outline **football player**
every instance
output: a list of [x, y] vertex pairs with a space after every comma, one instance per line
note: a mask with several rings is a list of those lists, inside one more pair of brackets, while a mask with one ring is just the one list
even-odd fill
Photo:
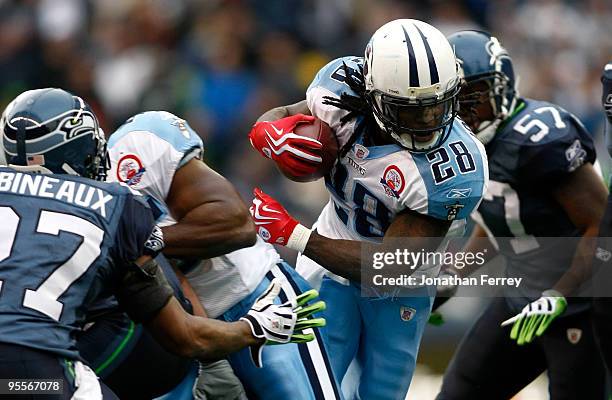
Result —
[[[498, 250], [506, 259], [506, 276], [525, 278], [520, 287], [504, 286], [463, 339], [445, 375], [439, 399], [510, 398], [544, 371], [548, 370], [550, 396], [555, 399], [604, 398], [604, 371], [595, 342], [590, 321], [590, 300], [583, 298], [566, 299], [556, 284], [566, 271], [586, 253], [591, 252], [605, 205], [607, 190], [593, 167], [595, 153], [591, 136], [576, 117], [557, 105], [519, 96], [511, 58], [495, 37], [481, 31], [460, 31], [449, 37], [461, 66], [466, 85], [460, 92], [460, 114], [486, 146], [491, 180], [483, 201], [478, 209], [482, 225], [475, 230], [473, 237], [487, 237], [487, 232], [496, 239]], [[467, 247], [474, 251], [480, 246], [474, 240]], [[549, 237], [576, 238], [554, 240]], [[488, 251], [486, 256], [493, 257], [494, 251]], [[513, 328], [499, 328], [502, 323]]]
[[[480, 201], [487, 182], [487, 163], [484, 148], [456, 116], [460, 80], [453, 50], [444, 36], [434, 27], [418, 20], [403, 19], [387, 23], [376, 31], [365, 49], [365, 57], [345, 57], [332, 61], [320, 70], [307, 90], [305, 100], [293, 105], [276, 108], [264, 114], [249, 133], [251, 144], [259, 151], [296, 176], [312, 172], [321, 158], [321, 142], [305, 141], [293, 132], [297, 123], [309, 123], [316, 117], [327, 123], [336, 134], [341, 150], [334, 168], [324, 179], [331, 198], [321, 213], [313, 229], [306, 228], [293, 218], [273, 199], [257, 189], [251, 212], [260, 233], [271, 242], [285, 245], [301, 252], [296, 269], [311, 281], [328, 304], [326, 329], [333, 368], [338, 379], [343, 379], [350, 363], [356, 358], [363, 368], [356, 392], [360, 399], [401, 399], [407, 393], [415, 366], [419, 344], [430, 313], [435, 289], [431, 287], [413, 288], [407, 297], [382, 296], [368, 297], [361, 294], [361, 248], [364, 242], [385, 246], [397, 238], [413, 238], [405, 242], [408, 250], [434, 249], [447, 234], [452, 222], [464, 220]], [[419, 266], [416, 271], [405, 269], [406, 274], [437, 276], [437, 266]]]
[[[230, 321], [236, 320], [248, 310], [273, 279], [281, 280], [282, 289], [280, 296], [285, 302], [312, 290], [309, 284], [286, 263], [282, 261], [273, 247], [257, 237], [246, 206], [232, 185], [202, 161], [203, 144], [199, 136], [186, 121], [170, 113], [161, 111], [148, 111], [132, 117], [109, 137], [109, 150], [111, 165], [109, 180], [122, 182], [144, 194], [156, 212], [156, 217], [163, 229], [166, 245], [165, 254], [170, 257], [199, 259], [190, 266], [185, 265], [187, 279], [196, 292], [209, 317]], [[264, 368], [258, 368], [250, 360], [249, 350], [230, 355], [229, 361], [248, 394], [267, 399], [339, 399], [339, 391], [319, 332], [306, 330], [302, 339], [311, 342], [264, 348], [260, 356], [264, 359]], [[213, 380], [205, 371], [197, 383], [201, 391], [222, 389], [224, 398], [239, 398], [241, 386], [228, 387], [226, 376], [218, 389], [205, 386]], [[312, 320], [312, 326], [316, 326], [317, 320]]]
[[[594, 294], [593, 305], [593, 317], [595, 333], [605, 362], [608, 370], [612, 370], [612, 300], [610, 297], [610, 284], [611, 274], [604, 272], [610, 269], [612, 245], [611, 239], [612, 235], [612, 196], [609, 196], [607, 208], [601, 225], [599, 234], [601, 238], [600, 242], [595, 254], [596, 275], [595, 279], [599, 278], [597, 289]], [[612, 62], [605, 66], [601, 79], [603, 87], [602, 102], [606, 118], [604, 121], [608, 151], [612, 156]]]
[[282, 288], [277, 279], [240, 321], [230, 323], [190, 316], [178, 303], [153, 257], [163, 248], [163, 236], [143, 198], [125, 185], [104, 183], [108, 163], [105, 139], [89, 106], [80, 98], [60, 89], [39, 89], [24, 92], [8, 105], [0, 121], [3, 148], [8, 166], [0, 169], [0, 377], [20, 379], [58, 379], [64, 383], [49, 399], [99, 399], [106, 398], [116, 398], [112, 392], [102, 389], [94, 372], [84, 364], [76, 347], [75, 334], [83, 325], [88, 306], [102, 291], [112, 291], [133, 320], [144, 323], [167, 348], [186, 357], [213, 360], [250, 345], [256, 353], [266, 340], [281, 343], [290, 342], [295, 327], [300, 325], [296, 302], [288, 301], [281, 305], [272, 304]]

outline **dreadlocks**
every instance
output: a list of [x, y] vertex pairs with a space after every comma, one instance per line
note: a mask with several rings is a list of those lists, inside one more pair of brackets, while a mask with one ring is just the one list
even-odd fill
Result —
[[343, 62], [343, 68], [345, 75], [345, 82], [357, 95], [356, 97], [345, 92], [341, 94], [340, 99], [329, 96], [324, 96], [323, 104], [331, 105], [349, 112], [340, 119], [341, 125], [343, 125], [354, 118], [363, 117], [363, 122], [356, 127], [355, 131], [341, 150], [338, 157], [342, 158], [345, 156], [365, 129], [372, 129], [376, 126], [370, 106], [366, 96], [366, 91], [363, 67], [359, 64], [359, 71], [356, 73]]

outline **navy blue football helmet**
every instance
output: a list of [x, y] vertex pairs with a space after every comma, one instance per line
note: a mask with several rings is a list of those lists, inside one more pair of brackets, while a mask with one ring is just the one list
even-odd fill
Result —
[[96, 117], [87, 103], [81, 98], [61, 89], [47, 88], [26, 91], [18, 96], [7, 106], [0, 120], [0, 129], [5, 162], [16, 169], [27, 171], [43, 173], [72, 174], [98, 180], [105, 180], [109, 164], [106, 147], [106, 140]]
[[480, 121], [479, 125], [474, 129], [476, 135], [483, 143], [487, 143], [493, 136], [500, 123], [512, 113], [516, 105], [518, 97], [517, 83], [511, 58], [507, 52], [501, 45], [498, 39], [485, 32], [474, 30], [463, 30], [450, 35], [448, 39], [455, 52], [456, 57], [460, 67], [460, 72], [466, 84], [470, 86], [479, 83], [484, 83], [482, 91], [459, 96], [460, 108], [460, 113], [465, 119], [469, 119], [469, 114], [478, 103], [486, 101], [490, 102], [494, 119], [488, 121]]

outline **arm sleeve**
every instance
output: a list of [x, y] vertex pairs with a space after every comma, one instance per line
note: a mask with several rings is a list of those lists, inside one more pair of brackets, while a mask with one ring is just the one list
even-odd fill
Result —
[[154, 257], [163, 249], [163, 237], [160, 229], [155, 225], [151, 211], [142, 196], [127, 195], [117, 228], [114, 246], [111, 253], [115, 264], [119, 267], [119, 282], [115, 290], [116, 296], [120, 304], [135, 322], [143, 322], [154, 316], [169, 300], [173, 293], [161, 269], [153, 259], [146, 263], [141, 268], [133, 262], [143, 255]]
[[[111, 256], [116, 265], [128, 265], [137, 260], [140, 256], [145, 255], [147, 243], [150, 239], [156, 239], [157, 231], [153, 215], [150, 208], [142, 196], [130, 194], [126, 196], [122, 212], [117, 225], [114, 244], [111, 250]], [[161, 246], [163, 249], [163, 240]]]
[[173, 295], [173, 291], [166, 278], [163, 271], [154, 259], [152, 259], [141, 267], [132, 263], [127, 268], [116, 291], [116, 296], [119, 303], [134, 322], [146, 322], [156, 315], [168, 302]]

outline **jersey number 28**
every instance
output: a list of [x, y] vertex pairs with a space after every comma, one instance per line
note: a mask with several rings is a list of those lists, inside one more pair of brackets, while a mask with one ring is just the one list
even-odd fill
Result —
[[[451, 159], [445, 147], [440, 147], [426, 154], [427, 160], [431, 163], [430, 165], [435, 184], [438, 185], [452, 178], [457, 174], [454, 167], [451, 162]], [[472, 172], [476, 170], [476, 165], [472, 156], [463, 142], [457, 141], [449, 144], [449, 147], [454, 155], [455, 162], [457, 169], [460, 174], [464, 174]]]

